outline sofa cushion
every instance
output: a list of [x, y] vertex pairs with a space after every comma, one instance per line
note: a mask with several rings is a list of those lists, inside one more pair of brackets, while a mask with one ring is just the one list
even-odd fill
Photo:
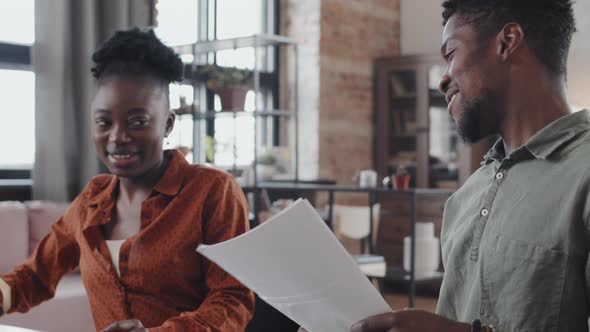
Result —
[[64, 213], [68, 205], [67, 203], [59, 203], [44, 201], [30, 201], [26, 203], [29, 227], [29, 243], [28, 252], [29, 256], [33, 252], [40, 240], [44, 238], [49, 232], [51, 228], [51, 225], [58, 221], [59, 219]]
[[5, 325], [16, 326], [39, 331], [58, 332], [69, 332], [92, 331], [95, 329], [89, 302], [80, 275], [76, 275], [71, 274], [63, 277], [56, 289], [55, 297], [33, 308], [28, 313], [13, 313], [0, 317], [0, 325]]
[[23, 203], [12, 201], [4, 201], [0, 203], [0, 274], [8, 273], [13, 267], [22, 263], [28, 255], [29, 249], [29, 227], [27, 217], [26, 207]]

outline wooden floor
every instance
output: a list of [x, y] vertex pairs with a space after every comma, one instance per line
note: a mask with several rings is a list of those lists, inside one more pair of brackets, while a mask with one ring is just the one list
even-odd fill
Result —
[[[407, 294], [384, 294], [383, 296], [390, 306], [395, 310], [403, 309], [408, 307], [408, 298]], [[435, 312], [436, 308], [437, 299], [433, 297], [427, 297], [417, 296], [415, 300], [415, 308]]]
[[[402, 291], [393, 289], [390, 287], [385, 286], [385, 288], [382, 292], [382, 295], [389, 305], [395, 310], [403, 309], [409, 307], [408, 299], [408, 295]], [[415, 308], [434, 312], [436, 311], [437, 297], [433, 295], [431, 296], [416, 296], [415, 301]], [[348, 239], [344, 237], [338, 239], [350, 254], [360, 254], [360, 242], [357, 240]]]

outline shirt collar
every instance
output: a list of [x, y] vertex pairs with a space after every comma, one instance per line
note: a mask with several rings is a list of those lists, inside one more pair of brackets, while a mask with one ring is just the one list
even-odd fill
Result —
[[489, 163], [495, 160], [500, 161], [504, 158], [505, 154], [503, 141], [501, 138], [496, 141], [492, 147], [484, 156], [484, 160], [482, 163], [482, 165]]
[[[554, 121], [533, 135], [523, 146], [528, 152], [538, 159], [546, 159], [554, 152], [561, 147], [568, 143], [579, 134], [590, 129], [590, 110], [582, 110], [565, 116]], [[494, 160], [501, 161], [505, 156], [503, 140], [499, 139], [488, 152], [484, 157], [484, 165]], [[512, 151], [512, 153], [522, 152], [521, 148]]]
[[117, 188], [119, 180], [118, 177], [109, 175], [99, 175], [92, 180], [90, 185], [92, 186], [89, 191], [88, 206], [96, 206], [110, 201], [114, 201], [114, 194]]
[[[162, 194], [173, 196], [178, 193], [184, 180], [184, 168], [189, 165], [180, 151], [176, 150], [165, 150], [165, 158], [170, 158], [169, 164], [164, 173], [153, 189]], [[114, 202], [114, 196], [119, 182], [119, 178], [115, 176], [103, 176], [96, 177], [92, 182], [92, 188], [90, 189], [88, 203], [90, 205], [106, 204], [109, 202]]]
[[173, 196], [177, 194], [182, 186], [184, 179], [184, 170], [189, 164], [182, 153], [177, 150], [168, 150], [164, 152], [166, 157], [170, 158], [169, 164], [163, 175], [154, 187], [153, 190], [166, 195]]
[[524, 146], [538, 159], [546, 159], [556, 150], [570, 141], [580, 133], [590, 129], [590, 110], [583, 110], [562, 117], [553, 122], [532, 136]]

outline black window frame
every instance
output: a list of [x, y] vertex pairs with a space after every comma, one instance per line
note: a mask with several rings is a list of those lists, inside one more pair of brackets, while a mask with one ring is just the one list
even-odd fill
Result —
[[[33, 71], [32, 65], [31, 54], [32, 47], [33, 46], [6, 42], [0, 42], [0, 69], [9, 70]], [[0, 168], [0, 179], [32, 179], [32, 166], [29, 168]]]

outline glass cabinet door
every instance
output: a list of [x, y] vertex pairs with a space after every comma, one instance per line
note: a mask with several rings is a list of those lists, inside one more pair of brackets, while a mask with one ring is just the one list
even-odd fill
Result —
[[444, 73], [445, 65], [434, 64], [429, 66], [428, 71], [428, 115], [429, 119], [428, 146], [428, 183], [428, 187], [437, 188], [456, 189], [459, 185], [459, 174], [458, 170], [459, 154], [459, 140], [455, 126], [455, 122], [447, 111], [447, 104], [444, 96], [438, 89], [440, 79]]
[[388, 174], [394, 174], [403, 170], [411, 175], [410, 187], [416, 187], [417, 169], [418, 136], [421, 128], [418, 122], [417, 111], [418, 94], [417, 93], [417, 73], [415, 69], [390, 71], [389, 82], [389, 93], [390, 97], [389, 110], [389, 117], [390, 121], [389, 126], [389, 157], [387, 170]]

